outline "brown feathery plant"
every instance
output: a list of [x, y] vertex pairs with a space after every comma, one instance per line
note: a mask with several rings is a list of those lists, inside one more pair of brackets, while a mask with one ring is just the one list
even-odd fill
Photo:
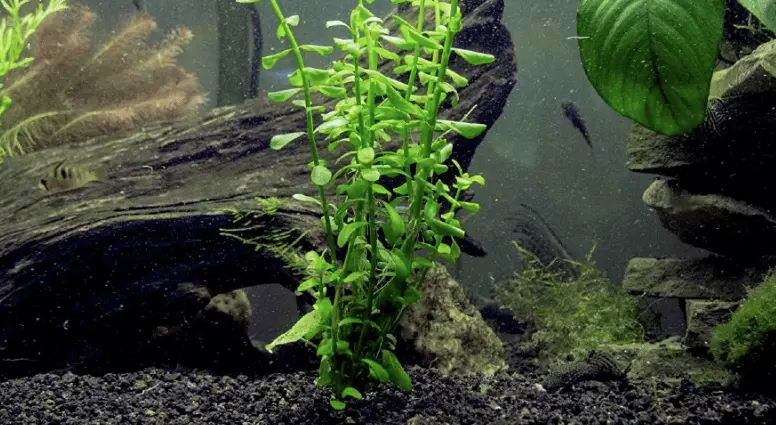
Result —
[[0, 137], [0, 145], [10, 156], [23, 154], [43, 147], [71, 143], [98, 136], [125, 134], [152, 122], [179, 120], [200, 112], [205, 102], [201, 87], [195, 74], [187, 72], [176, 64], [176, 59], [194, 35], [184, 26], [176, 28], [161, 43], [151, 44], [148, 39], [156, 30], [156, 23], [149, 14], [135, 15], [101, 45], [93, 45], [91, 27], [97, 18], [93, 11], [84, 6], [76, 6], [64, 12], [48, 17], [30, 40], [34, 61], [29, 67], [8, 74], [0, 94], [10, 96], [15, 102], [3, 115], [4, 132]]

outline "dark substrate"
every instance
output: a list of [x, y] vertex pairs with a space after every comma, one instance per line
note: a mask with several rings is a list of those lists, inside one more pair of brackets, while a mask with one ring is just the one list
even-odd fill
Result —
[[[240, 376], [220, 376], [193, 370], [167, 370], [152, 368], [133, 373], [109, 374], [97, 377], [71, 374], [42, 374], [0, 383], [0, 425], [49, 424], [107, 425], [112, 424], [223, 424], [227, 425], [356, 424], [434, 425], [481, 424], [517, 425], [544, 424], [660, 424], [668, 423], [697, 424], [776, 424], [776, 403], [769, 399], [733, 394], [717, 386], [697, 387], [689, 383], [671, 385], [666, 383], [632, 385], [614, 382], [607, 383], [587, 382], [569, 390], [547, 393], [536, 387], [537, 377], [444, 377], [433, 371], [414, 367], [411, 372], [415, 391], [407, 395], [387, 386], [357, 402], [346, 412], [333, 412], [328, 405], [328, 392], [314, 386], [314, 374], [310, 372], [274, 374], [259, 378]], [[659, 404], [652, 398], [656, 388]]]

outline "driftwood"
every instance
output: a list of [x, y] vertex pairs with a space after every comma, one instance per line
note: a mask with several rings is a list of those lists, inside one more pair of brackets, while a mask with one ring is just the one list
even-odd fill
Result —
[[[301, 236], [299, 249], [324, 247], [318, 212], [289, 198], [296, 193], [315, 194], [308, 172], [309, 153], [306, 143], [297, 143], [279, 152], [268, 149], [271, 135], [303, 129], [305, 119], [297, 108], [261, 100], [214, 110], [200, 121], [155, 126], [121, 139], [93, 139], [77, 145], [50, 148], [8, 161], [0, 167], [0, 352], [7, 374], [21, 362], [35, 370], [63, 367], [96, 358], [133, 357], [149, 342], [159, 326], [185, 323], [217, 294], [266, 283], [279, 283], [293, 290], [298, 281], [285, 265], [282, 257], [270, 250], [255, 251], [253, 247], [220, 235], [220, 229], [233, 226], [232, 210], [256, 210], [256, 197], [277, 198], [283, 201], [268, 221], [273, 232], [293, 238]], [[516, 79], [516, 63], [510, 34], [500, 21], [504, 6], [504, 0], [466, 1], [464, 28], [456, 41], [458, 46], [491, 53], [498, 59], [490, 66], [470, 67], [457, 58], [450, 66], [470, 78], [470, 86], [460, 91], [461, 101], [455, 108], [445, 107], [442, 118], [459, 119], [476, 104], [468, 119], [491, 126], [500, 115]], [[56, 193], [41, 191], [36, 185], [61, 160], [106, 169], [108, 179], [72, 191]], [[455, 159], [467, 167], [482, 137], [472, 141], [455, 140]]]

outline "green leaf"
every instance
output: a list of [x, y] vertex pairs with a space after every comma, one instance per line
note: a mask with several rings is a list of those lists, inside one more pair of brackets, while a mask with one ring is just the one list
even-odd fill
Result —
[[320, 281], [316, 278], [309, 278], [304, 281], [297, 287], [296, 292], [300, 293], [312, 288], [318, 286], [319, 282]]
[[453, 236], [453, 237], [462, 238], [465, 236], [465, 232], [460, 228], [446, 223], [436, 219], [427, 219], [426, 221], [429, 226], [431, 230], [440, 235]]
[[354, 272], [350, 274], [344, 279], [344, 283], [351, 283], [362, 278], [365, 274], [364, 272]]
[[468, 63], [474, 65], [478, 65], [489, 64], [495, 62], [495, 57], [492, 55], [484, 53], [469, 50], [457, 48], [451, 48], [455, 53], [461, 57]]
[[283, 102], [289, 99], [300, 92], [303, 89], [299, 88], [292, 88], [284, 90], [278, 91], [268, 93], [268, 97], [275, 102]]
[[399, 388], [408, 392], [412, 390], [411, 380], [394, 354], [387, 350], [382, 350], [382, 362], [388, 373], [391, 381]]
[[321, 55], [325, 55], [329, 54], [333, 52], [334, 48], [330, 46], [316, 45], [300, 45], [299, 47], [301, 50], [310, 51], [317, 53]]
[[362, 165], [367, 165], [371, 164], [374, 159], [375, 153], [374, 149], [371, 147], [367, 147], [358, 150], [357, 156], [359, 163], [364, 164]]
[[383, 205], [388, 218], [387, 222], [383, 227], [385, 235], [386, 241], [391, 244], [395, 244], [398, 240], [405, 232], [405, 222], [395, 207], [389, 203], [383, 201]]
[[333, 86], [325, 85], [319, 85], [312, 88], [318, 91], [328, 97], [333, 98], [342, 98], [346, 97], [347, 93], [346, 89], [342, 87]]
[[482, 186], [486, 185], [485, 184], [485, 180], [482, 176], [478, 175], [473, 175], [475, 176], [468, 176], [468, 177], [471, 181], [479, 184]]
[[262, 67], [265, 69], [271, 69], [275, 66], [278, 61], [286, 56], [293, 51], [291, 49], [287, 49], [282, 51], [275, 54], [262, 57], [261, 62], [262, 60]]
[[303, 84], [301, 76], [303, 72], [307, 78], [308, 82], [311, 86], [316, 85], [325, 84], [333, 73], [327, 69], [305, 67], [300, 73], [299, 68], [292, 73], [288, 77], [290, 84], [296, 87], [300, 87]]
[[337, 26], [343, 26], [349, 29], [350, 29], [349, 25], [342, 21], [336, 20], [331, 20], [326, 22], [326, 28], [329, 28]]
[[360, 170], [360, 173], [362, 177], [366, 180], [370, 182], [374, 182], [378, 181], [381, 175], [379, 171], [377, 169], [373, 168], [365, 168]]
[[347, 125], [347, 119], [340, 117], [325, 122], [316, 128], [315, 131], [317, 133], [324, 133], [324, 134], [328, 131], [334, 130]]
[[281, 149], [294, 140], [304, 135], [304, 132], [295, 132], [289, 133], [276, 135], [272, 137], [270, 141], [270, 145], [271, 149], [275, 150], [279, 150]]
[[[284, 22], [289, 26], [294, 27], [299, 25], [299, 15], [292, 15], [287, 17]], [[278, 24], [278, 28], [275, 32], [275, 36], [277, 36], [278, 40], [282, 40], [286, 35], [286, 31], [282, 23]]]
[[321, 206], [322, 205], [319, 199], [306, 195], [297, 193], [297, 194], [292, 195], [292, 199], [293, 198], [299, 201], [309, 203], [313, 203], [319, 206]]
[[414, 47], [414, 43], [406, 41], [405, 39], [398, 37], [387, 35], [381, 35], [381, 39], [382, 39], [392, 44], [400, 49], [405, 50], [412, 50]]
[[352, 387], [346, 387], [342, 392], [342, 398], [348, 397], [348, 396], [358, 400], [360, 400], [363, 398], [361, 393], [356, 389]]
[[582, 0], [578, 11], [577, 24], [580, 52], [587, 77], [600, 96], [617, 112], [650, 129], [668, 136], [674, 136], [690, 132], [704, 121], [710, 80], [716, 63], [718, 44], [722, 36], [725, 0]]
[[331, 359], [327, 357], [323, 357], [320, 363], [318, 377], [315, 382], [320, 386], [326, 386], [332, 383], [331, 371]]
[[477, 137], [483, 133], [487, 128], [487, 126], [483, 124], [456, 121], [442, 120], [437, 120], [436, 130], [443, 131], [451, 130], [467, 139], [472, 139]]
[[763, 24], [771, 31], [776, 31], [776, 1], [772, 0], [738, 0], [739, 3], [747, 9]]
[[330, 402], [331, 407], [339, 411], [344, 410], [346, 406], [346, 403], [340, 400], [336, 400], [332, 399]]
[[314, 167], [311, 174], [311, 178], [314, 184], [319, 186], [323, 186], [329, 183], [332, 177], [332, 174], [330, 170], [324, 166], [319, 165]]
[[410, 23], [398, 16], [393, 16], [394, 20], [400, 27], [401, 32], [407, 41], [413, 41], [423, 47], [435, 50], [440, 50], [444, 47], [442, 45], [426, 37], [421, 33]]
[[338, 325], [340, 327], [349, 325], [354, 324], [361, 324], [364, 322], [360, 319], [352, 317], [348, 317], [340, 321]]
[[276, 338], [264, 348], [271, 353], [274, 347], [285, 344], [296, 342], [303, 338], [307, 334], [320, 325], [321, 321], [321, 314], [317, 309], [309, 312], [302, 317], [287, 331]]
[[392, 105], [396, 108], [401, 111], [415, 116], [421, 118], [425, 119], [426, 115], [422, 108], [415, 104], [408, 101], [403, 97], [390, 85], [386, 85], [386, 93]]
[[369, 359], [361, 359], [361, 361], [369, 367], [370, 371], [370, 375], [376, 379], [381, 383], [387, 382], [389, 378], [389, 374], [383, 366], [373, 360]]
[[348, 241], [351, 235], [357, 230], [358, 230], [366, 224], [364, 221], [359, 221], [353, 222], [347, 224], [343, 227], [338, 235], [337, 242], [338, 247], [343, 248]]
[[471, 202], [459, 201], [461, 208], [468, 212], [473, 213], [477, 213], [480, 209], [480, 205], [477, 203]]

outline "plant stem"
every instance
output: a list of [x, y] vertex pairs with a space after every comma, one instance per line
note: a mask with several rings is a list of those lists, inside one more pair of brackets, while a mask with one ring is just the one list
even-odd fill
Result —
[[[276, 0], [270, 0], [274, 12], [288, 39], [295, 57], [301, 78], [304, 95], [306, 117], [307, 137], [313, 159], [314, 166], [319, 166], [320, 160], [314, 130], [311, 92], [308, 78], [304, 71], [305, 66], [300, 48]], [[337, 260], [336, 247], [325, 189], [323, 185], [316, 185], [321, 202], [329, 250], [330, 263], [334, 266], [338, 264]], [[332, 308], [331, 325], [332, 342], [335, 352], [333, 359], [336, 358], [337, 337], [340, 309]], [[335, 296], [334, 305], [336, 306], [340, 304], [342, 282], [338, 280], [335, 284]], [[322, 280], [319, 291], [320, 298], [325, 296], [325, 285]], [[335, 373], [335, 389], [341, 386]]]
[[[371, 249], [370, 258], [370, 267], [369, 282], [367, 292], [367, 307], [365, 311], [358, 341], [354, 358], [356, 362], [360, 359], [363, 344], [368, 326], [367, 321], [370, 320], [374, 301], [374, 295], [377, 278], [377, 258], [378, 258], [376, 213], [375, 200], [372, 183], [367, 186], [368, 218], [369, 236]], [[368, 27], [366, 33], [368, 56], [368, 64], [370, 70], [377, 70], [377, 55], [374, 48], [374, 41]], [[374, 123], [376, 88], [376, 83], [371, 80], [367, 100], [367, 106], [369, 113], [369, 124], [370, 126]], [[374, 143], [373, 131], [369, 130], [365, 130], [368, 135], [368, 147], [373, 147]]]
[[[422, 201], [425, 191], [425, 183], [428, 178], [428, 171], [422, 167], [418, 167], [415, 174], [415, 180], [413, 200], [410, 213], [410, 222], [411, 228], [402, 250], [406, 257], [412, 259], [414, 255], [414, 242], [417, 237], [420, 225]], [[442, 84], [433, 85], [434, 92], [430, 103], [426, 109], [427, 119], [421, 129], [421, 143], [423, 150], [422, 158], [430, 157], [433, 138], [442, 91]], [[451, 52], [453, 39], [455, 34], [452, 27], [452, 22], [447, 25], [447, 32], [441, 61], [437, 78], [440, 82], [444, 80]], [[458, 15], [458, 0], [451, 0], [451, 21]]]

